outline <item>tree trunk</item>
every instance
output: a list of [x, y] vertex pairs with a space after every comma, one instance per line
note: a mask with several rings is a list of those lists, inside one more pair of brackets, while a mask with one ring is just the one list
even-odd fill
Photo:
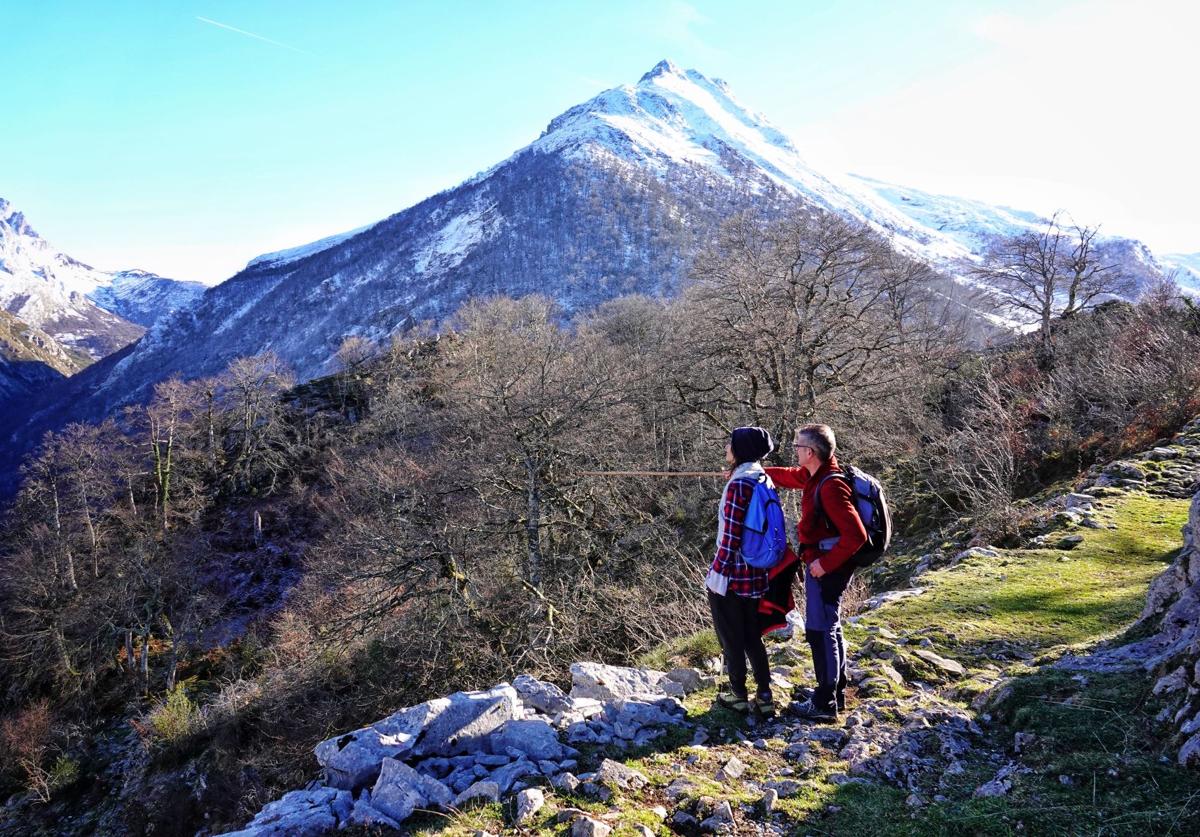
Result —
[[127, 673], [132, 677], [135, 673], [135, 653], [133, 641], [133, 629], [126, 629], [124, 638], [125, 656], [125, 666]]

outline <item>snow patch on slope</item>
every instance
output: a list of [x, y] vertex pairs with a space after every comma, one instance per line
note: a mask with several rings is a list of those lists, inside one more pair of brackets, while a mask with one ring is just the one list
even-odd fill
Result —
[[502, 218], [494, 204], [483, 206], [478, 199], [468, 210], [452, 217], [429, 241], [426, 245], [418, 250], [414, 259], [414, 268], [417, 273], [444, 272], [457, 267], [472, 249], [493, 236], [499, 231]]
[[356, 229], [326, 237], [310, 243], [287, 249], [261, 255], [250, 260], [246, 265], [247, 269], [258, 266], [267, 266], [276, 267], [292, 263], [329, 249], [355, 236], [372, 228], [376, 224], [370, 224]]

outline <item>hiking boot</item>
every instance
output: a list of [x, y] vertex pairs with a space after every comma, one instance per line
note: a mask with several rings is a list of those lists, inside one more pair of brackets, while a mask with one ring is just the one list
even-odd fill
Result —
[[729, 710], [742, 714], [749, 714], [751, 710], [751, 705], [748, 699], [737, 695], [731, 692], [722, 692], [717, 695], [715, 699], [716, 705]]
[[776, 714], [776, 708], [774, 704], [772, 696], [768, 693], [761, 693], [754, 699], [754, 710], [761, 718], [766, 719], [774, 718]]
[[[810, 701], [813, 694], [813, 690], [807, 687], [798, 686], [793, 689], [792, 696], [794, 700], [801, 701]], [[837, 691], [835, 697], [836, 707], [839, 713], [845, 711], [846, 707], [846, 695], [844, 691]]]
[[795, 702], [789, 708], [791, 713], [801, 719], [815, 723], [837, 723], [838, 717], [836, 706], [824, 707], [816, 705], [810, 699], [802, 702]]

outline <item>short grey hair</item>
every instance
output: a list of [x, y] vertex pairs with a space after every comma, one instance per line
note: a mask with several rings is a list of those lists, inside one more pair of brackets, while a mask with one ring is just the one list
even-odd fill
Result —
[[808, 424], [797, 428], [796, 432], [797, 436], [802, 438], [813, 448], [819, 459], [826, 462], [833, 456], [837, 449], [836, 438], [833, 430], [828, 425], [820, 424]]

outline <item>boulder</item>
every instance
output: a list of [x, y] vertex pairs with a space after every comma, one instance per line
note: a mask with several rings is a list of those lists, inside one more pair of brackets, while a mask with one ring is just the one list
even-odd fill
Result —
[[613, 666], [592, 662], [575, 662], [570, 667], [572, 678], [571, 697], [607, 701], [640, 696], [665, 694], [664, 686], [667, 676], [664, 672], [648, 669]]
[[451, 755], [476, 752], [483, 749], [489, 735], [504, 723], [517, 717], [520, 706], [520, 699], [512, 685], [502, 684], [488, 690], [455, 693], [444, 699], [447, 703], [443, 710], [424, 727], [413, 751], [415, 755]]
[[324, 768], [326, 783], [333, 787], [352, 791], [373, 782], [379, 774], [383, 760], [387, 758], [403, 759], [411, 754], [416, 739], [425, 725], [438, 715], [448, 703], [444, 698], [403, 709], [372, 725], [321, 742], [314, 750], [318, 763]]

